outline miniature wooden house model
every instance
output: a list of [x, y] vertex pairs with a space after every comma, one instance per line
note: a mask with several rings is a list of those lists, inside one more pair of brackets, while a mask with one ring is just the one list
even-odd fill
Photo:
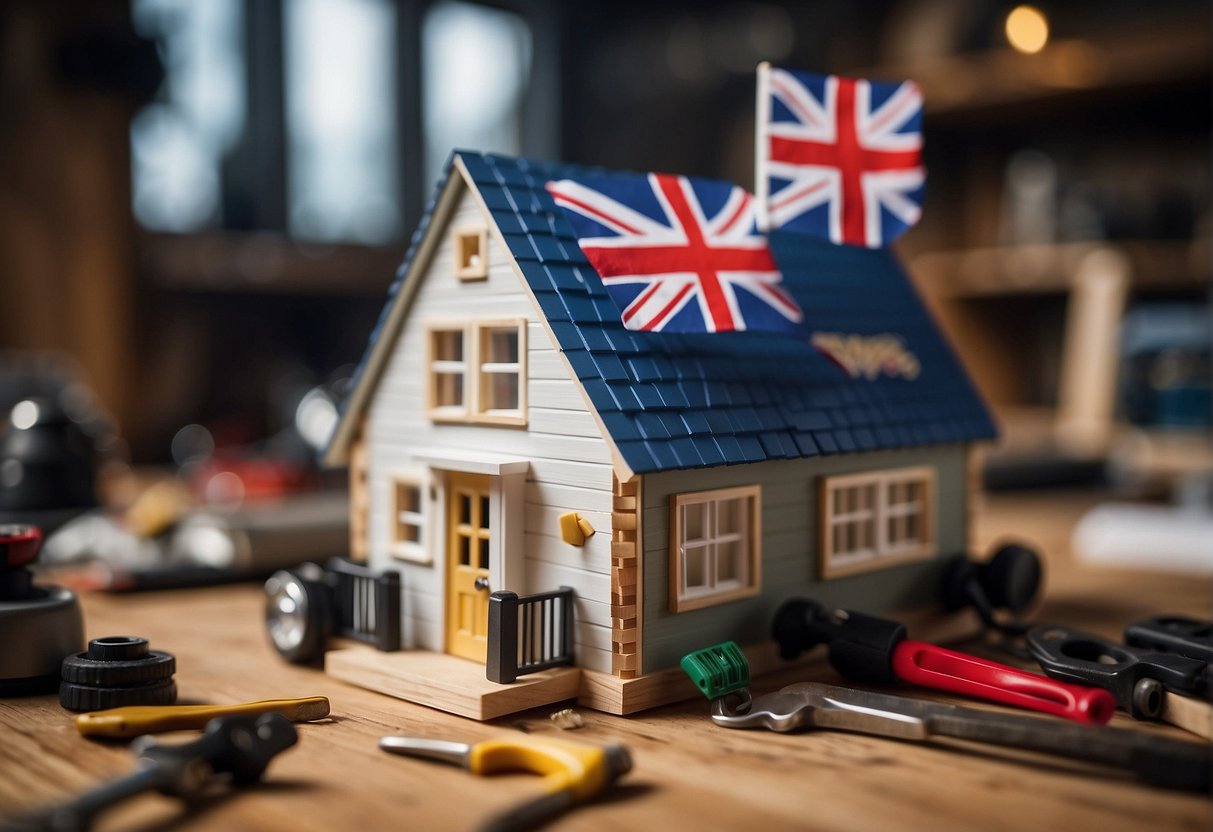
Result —
[[[330, 673], [394, 694], [482, 719], [574, 696], [595, 707], [623, 714], [681, 696], [666, 689], [682, 654], [722, 640], [764, 643], [775, 608], [793, 594], [874, 612], [933, 604], [941, 562], [966, 549], [966, 449], [994, 432], [988, 413], [891, 253], [773, 232], [769, 241], [787, 290], [803, 310], [806, 338], [748, 331], [694, 334], [629, 330], [548, 187], [550, 182], [611, 174], [469, 152], [455, 152], [406, 258], [344, 408], [326, 461], [350, 466], [354, 557], [401, 573], [404, 652], [341, 651], [329, 655]], [[550, 669], [502, 686], [486, 681], [485, 671], [550, 653], [570, 648], [574, 667]], [[462, 705], [469, 687], [506, 693], [496, 704]], [[490, 646], [489, 619], [504, 610], [504, 629]]]

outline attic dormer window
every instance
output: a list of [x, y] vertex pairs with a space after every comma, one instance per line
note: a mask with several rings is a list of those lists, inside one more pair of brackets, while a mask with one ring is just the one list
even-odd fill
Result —
[[456, 278], [462, 281], [482, 280], [488, 277], [487, 250], [487, 230], [482, 227], [467, 227], [452, 231]]

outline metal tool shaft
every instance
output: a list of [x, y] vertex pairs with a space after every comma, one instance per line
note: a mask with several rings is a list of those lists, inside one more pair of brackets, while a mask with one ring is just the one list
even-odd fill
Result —
[[733, 710], [725, 699], [715, 699], [713, 721], [728, 727], [746, 728], [763, 727], [782, 732], [808, 728], [849, 731], [905, 740], [923, 740], [946, 737], [1031, 750], [1125, 769], [1147, 783], [1174, 788], [1198, 790], [1210, 788], [1210, 746], [1124, 729], [1079, 725], [1033, 717], [988, 712], [885, 694], [814, 683], [798, 683], [757, 698], [746, 713]]
[[385, 736], [380, 739], [379, 748], [390, 753], [435, 760], [462, 767], [467, 766], [471, 745], [464, 743], [415, 737], [395, 736]]
[[970, 740], [1013, 747], [1111, 766], [1130, 772], [1145, 783], [1173, 788], [1197, 790], [1210, 788], [1210, 746], [1158, 736], [1140, 731], [1116, 728], [1089, 729], [1076, 725], [1056, 725], [1041, 719], [978, 712], [974, 714], [944, 714], [930, 717], [927, 722], [930, 735]]
[[128, 775], [103, 784], [78, 796], [70, 801], [48, 812], [42, 817], [28, 820], [28, 826], [22, 826], [19, 821], [13, 829], [41, 829], [50, 832], [75, 832], [88, 829], [96, 815], [108, 808], [129, 798], [145, 792], [166, 787], [172, 776], [159, 767], [150, 766], [140, 769]]

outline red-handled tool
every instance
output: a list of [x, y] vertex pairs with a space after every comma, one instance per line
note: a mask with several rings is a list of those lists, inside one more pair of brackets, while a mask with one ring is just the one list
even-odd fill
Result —
[[1041, 675], [1024, 671], [974, 656], [946, 649], [930, 643], [905, 639], [893, 649], [892, 660], [893, 670], [900, 679], [910, 683], [1047, 713], [1084, 723], [1106, 724], [1116, 708], [1115, 700], [1106, 690], [1060, 682]]
[[10, 570], [28, 566], [35, 560], [43, 540], [43, 535], [39, 527], [23, 524], [0, 524], [0, 570]]
[[792, 599], [781, 606], [774, 620], [773, 634], [785, 659], [795, 658], [801, 652], [823, 642], [828, 644], [830, 665], [848, 679], [875, 684], [892, 684], [899, 679], [915, 684], [1056, 715], [1079, 722], [1101, 724], [1108, 722], [1115, 708], [1115, 698], [1103, 690], [1065, 683], [927, 643], [907, 639], [904, 624], [847, 610], [830, 611], [811, 599]]

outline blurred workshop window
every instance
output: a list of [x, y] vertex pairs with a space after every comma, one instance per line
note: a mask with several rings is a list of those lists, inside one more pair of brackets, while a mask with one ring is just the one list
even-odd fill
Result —
[[517, 14], [456, 0], [441, 0], [426, 13], [422, 26], [422, 57], [425, 176], [427, 182], [435, 181], [452, 148], [466, 148], [515, 155], [521, 152], [524, 102], [531, 74], [532, 34], [529, 24]]
[[136, 114], [131, 126], [133, 213], [144, 227], [158, 231], [187, 232], [215, 226], [220, 218], [222, 158], [235, 146], [245, 126], [247, 74], [242, 46], [244, 39], [244, 0], [132, 0], [132, 19], [139, 34], [159, 40], [166, 78], [159, 98]]
[[430, 185], [453, 148], [542, 156], [555, 154], [559, 78], [549, 59], [532, 74], [536, 37], [550, 46], [557, 30], [551, 25], [534, 26], [523, 10], [536, 8], [520, 2], [517, 10], [453, 0], [413, 5], [390, 0], [131, 0], [131, 15], [140, 34], [158, 42], [167, 78], [156, 100], [136, 114], [131, 132], [134, 215], [150, 231], [192, 233], [220, 230], [285, 232], [299, 241], [384, 246], [400, 239], [419, 213]]
[[400, 236], [402, 220], [399, 188], [395, 58], [396, 9], [391, 0], [293, 0], [284, 6], [285, 95], [288, 162], [288, 226], [293, 237], [319, 241], [352, 241], [370, 245], [382, 244]]

